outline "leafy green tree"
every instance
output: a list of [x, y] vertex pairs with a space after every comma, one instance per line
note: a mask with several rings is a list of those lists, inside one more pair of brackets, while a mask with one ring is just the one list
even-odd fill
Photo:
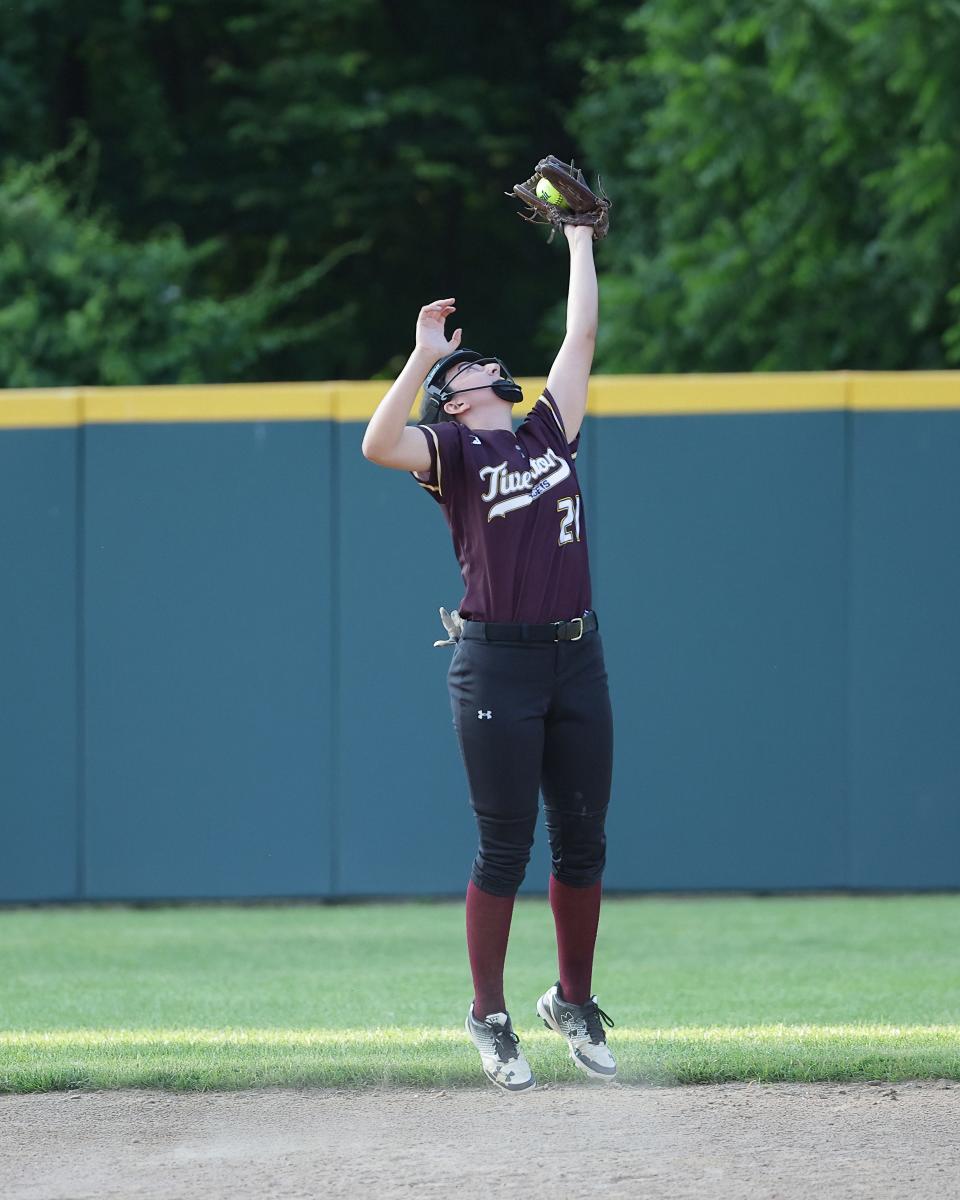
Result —
[[651, 0], [624, 19], [620, 47], [587, 63], [590, 81], [571, 122], [595, 162], [609, 164], [619, 249], [602, 282], [603, 322], [598, 360], [607, 371], [662, 371], [936, 367], [960, 362], [960, 106], [960, 10], [948, 0], [813, 0], [800, 5], [784, 0]]
[[[421, 0], [95, 0], [12, 0], [0, 8], [0, 153], [9, 173], [63, 149], [79, 126], [98, 153], [59, 163], [62, 217], [77, 222], [92, 206], [101, 234], [129, 248], [156, 243], [158, 229], [189, 257], [184, 294], [214, 307], [267, 291], [286, 298], [263, 309], [244, 353], [221, 368], [212, 352], [197, 371], [243, 371], [247, 378], [383, 377], [396, 371], [410, 344], [412, 315], [428, 297], [455, 294], [468, 345], [501, 354], [521, 374], [542, 371], [563, 329], [564, 251], [515, 219], [503, 194], [546, 151], [577, 158], [591, 178], [601, 173], [614, 200], [612, 236], [596, 248], [603, 283], [599, 370], [714, 370], [934, 367], [960, 362], [960, 147], [960, 92], [953, 79], [960, 56], [960, 16], [952, 0], [699, 0], [560, 0], [554, 5], [489, 4], [439, 12]], [[63, 313], [49, 305], [39, 319], [62, 323]]]
[[370, 252], [346, 259], [321, 288], [301, 294], [276, 320], [302, 324], [349, 301], [361, 314], [348, 338], [288, 343], [259, 359], [260, 378], [368, 377], [392, 373], [408, 352], [415, 313], [427, 298], [457, 294], [468, 344], [503, 355], [517, 372], [542, 370], [547, 347], [536, 338], [545, 314], [564, 287], [564, 254], [514, 218], [504, 192], [545, 152], [577, 153], [564, 130], [565, 98], [576, 90], [581, 72], [576, 60], [557, 54], [560, 33], [597, 20], [575, 0], [549, 6], [483, 5], [443, 11], [422, 0], [205, 0], [129, 1], [11, 0], [0, 12], [0, 144], [13, 161], [29, 161], [61, 147], [78, 121], [89, 130], [102, 154], [92, 199], [112, 213], [123, 236], [134, 242], [164, 222], [177, 226], [190, 246], [223, 236], [230, 252], [197, 265], [199, 277], [213, 296], [245, 290], [262, 271], [278, 233], [286, 237], [285, 271], [293, 278], [345, 244], [369, 237]]
[[104, 215], [87, 212], [56, 178], [56, 167], [77, 154], [77, 142], [66, 153], [39, 164], [8, 169], [0, 182], [0, 379], [4, 386], [46, 386], [247, 380], [262, 357], [288, 345], [343, 336], [343, 327], [355, 317], [355, 306], [348, 304], [307, 324], [280, 324], [276, 315], [302, 292], [313, 287], [344, 256], [364, 247], [347, 243], [321, 264], [282, 284], [277, 278], [282, 245], [278, 242], [262, 276], [244, 291], [218, 301], [205, 292], [198, 279], [225, 247], [216, 238], [188, 247], [178, 229], [158, 230], [135, 243], [123, 240]]

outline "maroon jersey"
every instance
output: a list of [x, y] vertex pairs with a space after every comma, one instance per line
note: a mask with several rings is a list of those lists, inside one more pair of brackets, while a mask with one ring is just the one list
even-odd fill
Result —
[[574, 462], [580, 444], [580, 431], [568, 445], [560, 410], [546, 388], [516, 430], [473, 430], [455, 420], [421, 425], [430, 451], [430, 471], [410, 474], [440, 504], [451, 532], [466, 591], [458, 610], [464, 619], [513, 623], [547, 623], [582, 616], [592, 605], [584, 508]]

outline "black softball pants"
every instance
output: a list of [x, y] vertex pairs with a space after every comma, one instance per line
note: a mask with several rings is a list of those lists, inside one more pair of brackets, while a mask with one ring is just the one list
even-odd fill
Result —
[[534, 838], [541, 789], [555, 877], [571, 887], [588, 887], [601, 878], [605, 863], [605, 821], [612, 779], [613, 725], [601, 636], [595, 629], [576, 641], [545, 643], [487, 641], [461, 638], [455, 646], [447, 677], [454, 724], [468, 780], [470, 801], [479, 829], [479, 847], [470, 875], [476, 887], [499, 896], [515, 895], [524, 877]]

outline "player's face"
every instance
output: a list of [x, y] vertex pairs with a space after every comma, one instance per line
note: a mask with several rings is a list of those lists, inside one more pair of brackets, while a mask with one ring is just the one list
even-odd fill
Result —
[[480, 363], [476, 362], [456, 365], [447, 373], [446, 382], [446, 390], [450, 393], [468, 388], [477, 388], [481, 386], [487, 381], [493, 381], [503, 377], [499, 365], [495, 362]]
[[461, 403], [467, 407], [447, 413], [454, 418], [475, 428], [503, 428], [504, 412], [512, 412], [510, 403], [497, 395], [488, 385], [504, 376], [498, 361], [459, 364], [448, 371], [445, 383], [447, 399], [444, 404], [457, 400], [457, 393], [466, 392]]

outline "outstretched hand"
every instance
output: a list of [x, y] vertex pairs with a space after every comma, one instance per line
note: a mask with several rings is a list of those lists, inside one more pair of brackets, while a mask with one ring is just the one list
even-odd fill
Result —
[[463, 329], [456, 329], [449, 340], [445, 337], [444, 326], [446, 318], [455, 311], [454, 297], [433, 302], [423, 307], [420, 311], [416, 327], [416, 347], [429, 351], [436, 359], [454, 352], [459, 346]]

